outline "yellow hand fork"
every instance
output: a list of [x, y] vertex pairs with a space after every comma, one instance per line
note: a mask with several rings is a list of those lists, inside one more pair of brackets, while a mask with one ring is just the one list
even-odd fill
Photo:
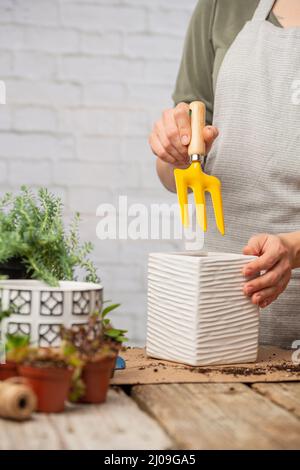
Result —
[[182, 223], [185, 227], [189, 227], [188, 200], [188, 187], [194, 192], [197, 220], [203, 231], [207, 231], [207, 221], [205, 199], [205, 191], [209, 192], [211, 195], [217, 227], [223, 236], [225, 232], [221, 191], [221, 184], [218, 178], [205, 174], [202, 170], [201, 164], [205, 158], [206, 150], [203, 134], [203, 129], [205, 126], [206, 108], [204, 103], [197, 101], [190, 103], [191, 126], [192, 136], [188, 149], [188, 153], [190, 158], [190, 166], [186, 169], [175, 169], [174, 171], [178, 200], [180, 207]]

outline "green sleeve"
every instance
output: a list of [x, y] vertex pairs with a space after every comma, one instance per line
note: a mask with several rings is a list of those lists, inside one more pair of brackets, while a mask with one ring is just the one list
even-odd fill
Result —
[[[183, 53], [173, 97], [175, 104], [183, 101], [189, 103], [194, 100], [201, 100], [206, 104], [207, 112], [207, 123], [212, 123], [214, 100], [214, 91], [221, 64], [228, 49], [247, 21], [251, 20], [260, 0], [199, 0], [190, 22], [185, 41]], [[274, 14], [271, 11], [268, 20], [277, 26], [281, 26]]]
[[199, 0], [191, 19], [187, 33], [184, 46], [183, 54], [173, 95], [174, 103], [184, 102], [188, 103], [195, 100], [200, 100], [205, 103], [207, 110], [207, 122], [212, 124], [213, 108], [213, 100], [214, 94], [213, 89], [212, 76], [214, 60], [214, 50], [212, 42], [212, 29], [216, 0]]

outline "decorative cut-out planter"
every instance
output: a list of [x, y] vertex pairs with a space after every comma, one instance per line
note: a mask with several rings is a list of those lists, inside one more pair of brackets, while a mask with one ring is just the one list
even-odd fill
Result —
[[192, 365], [227, 364], [253, 362], [257, 359], [259, 319], [259, 310], [243, 292], [242, 287], [245, 281], [242, 272], [243, 266], [255, 257], [226, 253], [184, 252], [186, 253], [154, 253], [149, 255], [148, 280], [147, 354], [153, 357]]
[[1, 322], [1, 333], [0, 340], [4, 341], [5, 333], [17, 333], [26, 335], [30, 335], [32, 343], [41, 346], [57, 346], [59, 343], [59, 333], [61, 325], [70, 326], [74, 324], [85, 323], [88, 316], [97, 309], [101, 309], [103, 300], [103, 289], [101, 285], [87, 282], [61, 281], [58, 287], [52, 287], [40, 281], [34, 280], [0, 280], [0, 299], [3, 310], [13, 306], [15, 313]]

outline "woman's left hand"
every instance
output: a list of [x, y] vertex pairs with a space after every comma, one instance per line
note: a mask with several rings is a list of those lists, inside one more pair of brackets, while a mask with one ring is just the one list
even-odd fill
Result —
[[288, 247], [278, 235], [264, 234], [259, 234], [250, 238], [247, 245], [244, 247], [243, 252], [246, 255], [255, 255], [259, 257], [246, 265], [243, 270], [244, 277], [252, 276], [262, 271], [266, 271], [262, 275], [245, 283], [244, 288], [244, 293], [250, 297], [253, 303], [259, 305], [262, 309], [271, 304], [286, 288], [291, 278], [292, 265], [291, 254]]

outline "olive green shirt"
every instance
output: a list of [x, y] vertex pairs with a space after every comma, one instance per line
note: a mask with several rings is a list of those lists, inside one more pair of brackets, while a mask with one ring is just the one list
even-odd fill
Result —
[[[191, 19], [185, 41], [182, 59], [173, 96], [175, 104], [183, 101], [188, 103], [195, 100], [201, 100], [207, 105], [207, 122], [212, 124], [214, 95], [218, 73], [224, 57], [235, 38], [247, 21], [251, 20], [260, 0], [199, 0]], [[267, 19], [277, 26], [281, 26], [272, 11]]]

